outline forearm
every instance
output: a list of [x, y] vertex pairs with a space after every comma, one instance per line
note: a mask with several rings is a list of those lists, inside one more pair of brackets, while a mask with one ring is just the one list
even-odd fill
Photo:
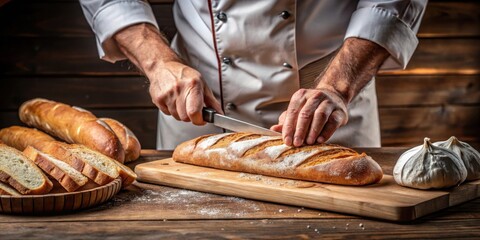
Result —
[[154, 69], [163, 65], [168, 62], [174, 61], [181, 62], [180, 58], [177, 55], [169, 46], [167, 42], [160, 32], [151, 24], [142, 23], [140, 24], [132, 25], [118, 32], [113, 37], [119, 48], [131, 62], [135, 64], [142, 72], [147, 73], [154, 71]]
[[323, 74], [319, 78], [316, 88], [319, 89], [325, 89], [339, 93], [347, 105], [372, 78], [377, 72], [381, 65], [390, 54], [383, 48], [375, 43], [367, 40], [356, 38], [347, 38], [340, 49]]

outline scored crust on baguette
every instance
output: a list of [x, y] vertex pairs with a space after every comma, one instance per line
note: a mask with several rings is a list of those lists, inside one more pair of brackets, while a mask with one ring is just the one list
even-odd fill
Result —
[[22, 194], [27, 194], [31, 195], [38, 194], [43, 194], [47, 193], [52, 189], [53, 185], [52, 183], [40, 169], [21, 152], [16, 149], [0, 143], [0, 181], [7, 183]]
[[16, 190], [10, 186], [2, 182], [0, 182], [0, 195], [6, 195], [17, 196], [21, 196], [21, 194]]
[[42, 145], [50, 141], [55, 141], [55, 139], [49, 135], [43, 132], [33, 128], [29, 128], [18, 126], [11, 126], [11, 127], [0, 129], [0, 138], [4, 143], [21, 151], [22, 151], [29, 146], [34, 146], [32, 147], [38, 148]]
[[64, 162], [54, 158], [53, 156], [41, 152], [33, 147], [29, 146], [22, 152], [31, 160], [46, 173], [59, 182], [62, 187], [69, 192], [73, 192], [84, 185], [88, 182], [88, 178], [74, 168], [68, 164]]
[[139, 141], [132, 131], [127, 127], [125, 125], [114, 119], [108, 118], [101, 118], [98, 120], [104, 121], [112, 129], [119, 139], [122, 145], [125, 152], [125, 158], [124, 162], [130, 162], [135, 160], [139, 158], [140, 154], [141, 146]]
[[345, 185], [363, 185], [375, 183], [381, 180], [383, 173], [381, 167], [370, 157], [364, 153], [360, 154], [351, 149], [337, 145], [327, 144], [308, 145], [300, 147], [290, 147], [284, 144], [280, 136], [265, 136], [247, 133], [227, 133], [223, 134], [202, 136], [180, 144], [173, 153], [173, 160], [180, 162], [228, 170], [252, 173], [278, 177]]
[[125, 157], [123, 148], [118, 138], [108, 125], [103, 122], [98, 120], [92, 113], [83, 109], [77, 107], [73, 107], [65, 104], [44, 99], [37, 98], [28, 101], [22, 104], [19, 110], [19, 116], [22, 122], [42, 130], [54, 136], [56, 136], [70, 143], [82, 144], [90, 148], [98, 151], [118, 161], [123, 163]]

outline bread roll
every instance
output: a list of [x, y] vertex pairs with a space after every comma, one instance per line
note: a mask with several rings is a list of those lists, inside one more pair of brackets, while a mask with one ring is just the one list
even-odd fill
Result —
[[91, 113], [83, 109], [44, 99], [37, 98], [23, 103], [19, 110], [20, 120], [28, 125], [42, 130], [52, 135], [62, 139], [70, 143], [75, 143], [82, 144], [90, 148], [98, 151], [120, 162], [124, 163], [124, 151], [119, 140], [113, 131], [104, 122], [100, 121]]
[[124, 125], [118, 121], [110, 118], [99, 118], [103, 121], [109, 125], [109, 126], [115, 133], [119, 139], [125, 152], [125, 162], [130, 162], [135, 160], [139, 158], [140, 154], [141, 147], [140, 143], [132, 131]]
[[370, 157], [364, 153], [360, 154], [351, 149], [336, 145], [326, 144], [298, 147], [298, 148], [286, 146], [279, 136], [266, 136], [244, 133], [227, 133], [203, 136], [180, 144], [173, 153], [173, 159], [178, 162], [223, 169], [278, 177], [345, 185], [363, 185], [375, 183], [381, 180], [383, 173], [379, 165]]
[[19, 151], [16, 149], [0, 143], [0, 181], [8, 184], [22, 194], [28, 194], [32, 195], [37, 194], [43, 194], [47, 193], [52, 189], [53, 185], [52, 183], [37, 166]]

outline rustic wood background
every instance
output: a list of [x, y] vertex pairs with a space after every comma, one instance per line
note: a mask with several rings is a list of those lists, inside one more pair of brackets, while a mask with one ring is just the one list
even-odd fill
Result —
[[[92, 111], [98, 116], [115, 118], [123, 122], [135, 132], [145, 148], [155, 148], [157, 112], [148, 95], [148, 82], [127, 62], [111, 64], [98, 59], [94, 36], [85, 20], [78, 1], [70, 0], [15, 0], [1, 2], [0, 14], [0, 128], [18, 124], [17, 109], [22, 102], [35, 97], [42, 97], [83, 107]], [[442, 140], [454, 135], [474, 144], [480, 143], [480, 14], [480, 4], [474, 1], [430, 1], [419, 32], [420, 44], [406, 71], [382, 71], [378, 77], [377, 86], [383, 146], [410, 146], [419, 144], [426, 135], [435, 141]], [[159, 24], [170, 39], [175, 32], [172, 17], [172, 1], [156, 0], [151, 2]]]

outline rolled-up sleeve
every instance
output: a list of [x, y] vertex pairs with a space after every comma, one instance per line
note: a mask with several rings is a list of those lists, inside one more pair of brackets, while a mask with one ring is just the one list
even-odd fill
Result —
[[393, 1], [363, 0], [358, 2], [357, 10], [352, 14], [345, 38], [356, 37], [372, 41], [378, 44], [387, 50], [391, 55], [383, 65], [382, 68], [396, 68], [401, 67], [405, 69], [418, 44], [418, 40], [416, 36], [423, 15], [427, 4], [427, 0], [413, 0], [407, 1], [403, 0]]
[[112, 39], [113, 35], [122, 29], [129, 26], [140, 23], [149, 23], [159, 28], [150, 5], [146, 1], [138, 0], [80, 0], [83, 12], [88, 22], [96, 36], [97, 45], [99, 54], [101, 59], [111, 62], [122, 60], [126, 58]]

